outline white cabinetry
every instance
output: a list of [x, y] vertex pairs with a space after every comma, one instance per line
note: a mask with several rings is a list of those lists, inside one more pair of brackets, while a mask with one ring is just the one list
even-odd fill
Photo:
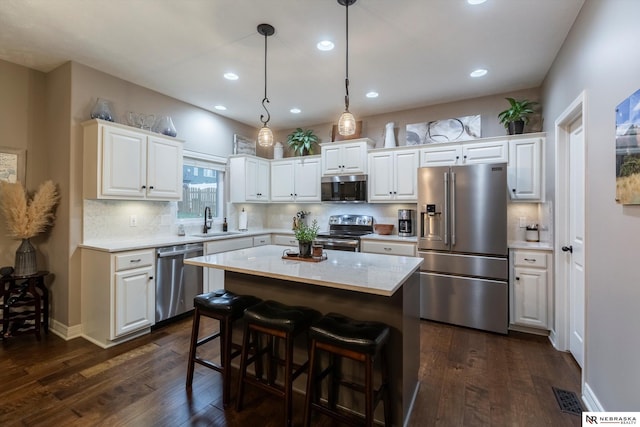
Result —
[[274, 235], [272, 240], [274, 245], [291, 246], [298, 246], [298, 242], [294, 235], [293, 234], [289, 235], [279, 234], [275, 234], [277, 235]]
[[419, 164], [419, 155], [418, 150], [394, 149], [396, 150], [390, 150], [370, 152], [368, 156], [369, 180], [369, 202], [417, 201], [417, 171]]
[[269, 202], [270, 198], [270, 165], [268, 160], [263, 159], [253, 156], [229, 157], [230, 177], [230, 200], [232, 203], [251, 202]]
[[510, 195], [512, 200], [537, 201], [543, 201], [543, 187], [542, 182], [543, 170], [542, 166], [543, 138], [537, 137], [536, 138], [512, 139], [509, 144], [508, 182]]
[[266, 234], [264, 235], [254, 236], [253, 239], [253, 247], [267, 245], [271, 244], [271, 236], [270, 234]]
[[552, 300], [551, 279], [552, 275], [551, 252], [540, 250], [511, 250], [511, 257], [512, 268], [510, 277], [511, 313], [511, 324], [542, 329], [548, 329], [552, 318], [551, 312], [553, 305]]
[[399, 242], [380, 240], [375, 240], [361, 239], [361, 252], [403, 256], [415, 256], [416, 247], [416, 243]]
[[82, 288], [81, 292], [83, 337], [105, 348], [136, 337], [149, 331], [150, 326], [155, 323], [155, 253], [153, 249], [112, 253], [87, 249], [82, 249]]
[[347, 142], [338, 142], [321, 144], [322, 172], [323, 175], [345, 175], [366, 174], [367, 156], [368, 149], [372, 148], [376, 145], [373, 140], [366, 138], [351, 140]]
[[320, 180], [321, 172], [320, 168], [321, 162], [320, 156], [306, 156], [299, 158], [277, 160], [271, 161], [271, 202], [318, 202], [321, 200], [320, 193]]
[[83, 197], [90, 199], [155, 200], [182, 200], [182, 141], [122, 125], [95, 119], [84, 123]]
[[[244, 237], [210, 241], [205, 243], [204, 255], [209, 255], [224, 252], [247, 248], [254, 246], [254, 238], [249, 236]], [[205, 293], [224, 288], [224, 270], [212, 268], [203, 268], [203, 292]]]
[[484, 163], [499, 163], [508, 161], [508, 145], [506, 140], [502, 139], [497, 140], [483, 141], [478, 142], [468, 141], [460, 143], [434, 144], [431, 146], [420, 149], [420, 166], [441, 166], [460, 165]]

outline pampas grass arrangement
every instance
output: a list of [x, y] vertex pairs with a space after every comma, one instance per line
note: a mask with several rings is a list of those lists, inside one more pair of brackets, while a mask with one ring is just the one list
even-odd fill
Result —
[[46, 230], [47, 227], [53, 224], [54, 216], [53, 209], [59, 200], [59, 196], [55, 184], [50, 180], [41, 184], [31, 200], [29, 200], [26, 192], [20, 182], [14, 183], [0, 182], [0, 210], [4, 215], [6, 220], [9, 236], [18, 239], [28, 239]]

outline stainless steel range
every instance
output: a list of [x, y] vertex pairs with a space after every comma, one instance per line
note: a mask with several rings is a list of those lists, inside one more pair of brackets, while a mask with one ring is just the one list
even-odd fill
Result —
[[373, 233], [373, 217], [365, 215], [331, 215], [329, 221], [329, 233], [319, 233], [313, 243], [322, 245], [324, 249], [360, 252], [360, 236]]

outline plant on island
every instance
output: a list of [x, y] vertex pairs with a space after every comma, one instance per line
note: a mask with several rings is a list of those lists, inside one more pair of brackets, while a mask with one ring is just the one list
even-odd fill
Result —
[[294, 231], [296, 239], [302, 243], [311, 243], [317, 236], [319, 229], [318, 221], [314, 219], [310, 225], [305, 224], [304, 222], [300, 222], [297, 227]]

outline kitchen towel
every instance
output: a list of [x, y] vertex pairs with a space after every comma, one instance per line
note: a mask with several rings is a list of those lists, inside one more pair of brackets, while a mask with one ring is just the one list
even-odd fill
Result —
[[238, 228], [239, 230], [244, 231], [248, 230], [248, 217], [247, 213], [243, 208], [239, 215]]

